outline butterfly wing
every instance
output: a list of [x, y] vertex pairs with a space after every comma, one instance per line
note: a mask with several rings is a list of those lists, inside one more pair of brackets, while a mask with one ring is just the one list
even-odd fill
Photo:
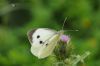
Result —
[[28, 34], [29, 41], [31, 42], [31, 50], [32, 54], [38, 57], [40, 54], [39, 53], [41, 52], [41, 48], [43, 48], [46, 41], [48, 41], [50, 37], [54, 35], [56, 32], [57, 34], [57, 31], [46, 28], [40, 28], [38, 29], [29, 31]]
[[59, 34], [56, 34], [54, 35], [47, 41], [45, 43], [43, 46], [43, 48], [42, 46], [38, 54], [38, 58], [44, 58], [50, 55], [51, 55], [51, 54], [53, 51], [55, 47], [56, 46], [60, 36]]

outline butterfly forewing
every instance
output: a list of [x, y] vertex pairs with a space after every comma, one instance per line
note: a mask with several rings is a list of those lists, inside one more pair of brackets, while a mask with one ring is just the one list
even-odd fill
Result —
[[[57, 35], [56, 37], [57, 33], [56, 35], [57, 31], [46, 28], [40, 28], [38, 29], [37, 29], [29, 31], [28, 36], [29, 40], [31, 43], [32, 44], [31, 49], [32, 54], [33, 54], [39, 58], [43, 58], [48, 56], [49, 55], [50, 55], [53, 50], [53, 46], [54, 48], [56, 44], [55, 43], [57, 39], [56, 40]], [[50, 51], [50, 49], [51, 49], [51, 50]]]

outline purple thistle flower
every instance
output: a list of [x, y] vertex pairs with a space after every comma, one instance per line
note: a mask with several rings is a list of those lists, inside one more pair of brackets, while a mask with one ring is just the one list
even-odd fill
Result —
[[60, 39], [61, 41], [69, 43], [70, 39], [71, 38], [67, 35], [61, 35]]

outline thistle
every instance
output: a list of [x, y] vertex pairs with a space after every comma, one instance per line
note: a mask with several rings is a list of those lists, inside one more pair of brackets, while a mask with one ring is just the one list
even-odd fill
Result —
[[73, 54], [72, 50], [73, 52], [73, 47], [70, 42], [70, 37], [66, 35], [62, 35], [59, 42], [58, 41], [58, 45], [54, 51], [55, 56], [57, 60], [57, 62], [52, 65], [55, 66], [78, 66], [79, 63], [81, 63], [81, 65], [84, 64], [84, 59], [91, 53], [88, 51], [86, 52], [82, 55], [78, 55], [80, 54], [75, 55], [75, 51]]

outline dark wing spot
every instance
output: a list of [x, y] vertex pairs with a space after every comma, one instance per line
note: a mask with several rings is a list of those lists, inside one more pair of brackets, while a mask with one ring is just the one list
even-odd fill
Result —
[[37, 35], [37, 38], [40, 38], [40, 35]]
[[40, 41], [40, 44], [44, 43], [42, 42], [44, 41]]
[[46, 47], [48, 44], [47, 42]]
[[32, 36], [36, 30], [37, 29], [32, 29], [34, 30], [31, 30], [27, 33], [29, 41], [32, 42]]

